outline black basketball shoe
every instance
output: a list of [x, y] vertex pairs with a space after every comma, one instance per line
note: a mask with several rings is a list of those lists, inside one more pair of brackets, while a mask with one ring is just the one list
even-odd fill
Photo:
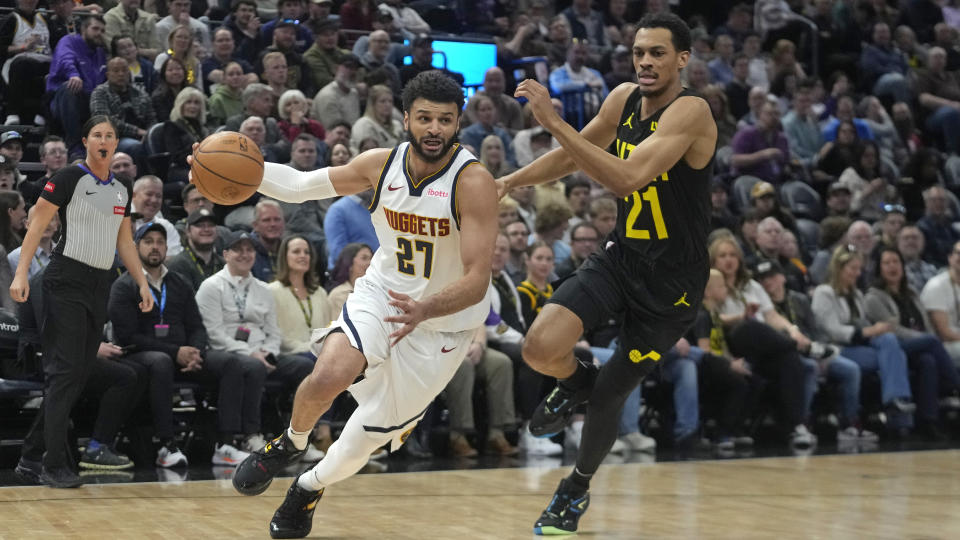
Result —
[[325, 490], [313, 491], [305, 490], [298, 485], [298, 477], [296, 477], [287, 492], [285, 499], [274, 515], [270, 523], [270, 537], [276, 539], [303, 538], [309, 534], [312, 528], [312, 521], [315, 508]]
[[570, 483], [567, 479], [562, 479], [550, 503], [534, 525], [534, 533], [538, 535], [568, 535], [576, 532], [578, 522], [589, 505], [589, 493], [585, 492], [579, 496], [572, 493]]
[[285, 429], [282, 434], [269, 442], [262, 448], [250, 454], [236, 469], [233, 479], [233, 485], [238, 492], [245, 495], [259, 495], [267, 489], [276, 475], [286, 467], [299, 460], [305, 451], [296, 449]]
[[565, 427], [573, 413], [576, 406], [584, 402], [589, 398], [598, 369], [591, 365], [587, 367], [591, 372], [589, 382], [579, 389], [573, 390], [559, 382], [552, 392], [546, 397], [534, 411], [529, 424], [529, 431], [536, 437], [551, 437], [559, 432]]

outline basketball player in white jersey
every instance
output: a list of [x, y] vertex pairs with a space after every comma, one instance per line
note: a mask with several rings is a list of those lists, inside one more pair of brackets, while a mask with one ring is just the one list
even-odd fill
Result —
[[237, 469], [233, 484], [242, 494], [261, 494], [280, 470], [299, 458], [306, 446], [308, 434], [338, 394], [349, 388], [359, 405], [324, 459], [293, 482], [269, 526], [272, 538], [300, 538], [310, 533], [314, 509], [325, 488], [358, 472], [375, 449], [389, 443], [391, 451], [399, 448], [437, 394], [442, 391], [463, 360], [475, 332], [489, 312], [488, 287], [497, 220], [497, 194], [492, 176], [470, 153], [455, 142], [464, 100], [460, 86], [439, 71], [428, 71], [413, 78], [403, 90], [404, 122], [409, 140], [392, 149], [375, 149], [361, 154], [347, 165], [302, 173], [284, 165], [266, 163], [260, 193], [290, 203], [374, 190], [370, 210], [380, 245], [365, 276], [358, 280], [337, 321], [311, 336], [318, 356], [314, 370], [297, 389], [290, 428], [246, 459]]

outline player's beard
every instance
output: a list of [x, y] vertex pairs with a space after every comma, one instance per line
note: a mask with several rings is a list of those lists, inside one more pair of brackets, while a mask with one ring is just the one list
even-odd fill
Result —
[[448, 152], [452, 146], [458, 142], [458, 137], [456, 133], [450, 140], [444, 142], [442, 138], [434, 139], [442, 141], [441, 149], [436, 153], [427, 153], [422, 146], [422, 142], [427, 136], [418, 141], [409, 129], [405, 132], [408, 141], [416, 154], [422, 159], [429, 163], [434, 163], [440, 161]]

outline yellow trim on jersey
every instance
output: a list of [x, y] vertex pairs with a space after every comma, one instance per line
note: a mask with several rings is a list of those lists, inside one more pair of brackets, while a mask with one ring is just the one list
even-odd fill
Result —
[[452, 147], [452, 152], [448, 161], [443, 164], [437, 171], [423, 178], [418, 181], [414, 181], [413, 176], [410, 172], [408, 164], [409, 159], [410, 146], [407, 147], [404, 158], [404, 169], [407, 177], [415, 189], [418, 189], [421, 184], [432, 177], [445, 170], [457, 154], [457, 150], [461, 144], [455, 143]]

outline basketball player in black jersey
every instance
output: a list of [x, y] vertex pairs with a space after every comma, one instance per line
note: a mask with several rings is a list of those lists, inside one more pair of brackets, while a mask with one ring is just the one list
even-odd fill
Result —
[[[602, 251], [591, 256], [557, 291], [535, 320], [526, 337], [522, 356], [535, 370], [558, 379], [557, 386], [536, 411], [529, 425], [534, 436], [549, 436], [561, 430], [577, 404], [589, 401], [575, 470], [561, 482], [550, 504], [533, 527], [536, 534], [568, 534], [576, 531], [578, 520], [589, 505], [589, 481], [617, 438], [619, 415], [627, 396], [656, 365], [693, 322], [710, 272], [706, 247], [710, 210], [709, 189], [718, 132], [706, 100], [681, 86], [680, 73], [690, 59], [691, 31], [678, 16], [658, 13], [641, 19], [632, 49], [637, 82], [621, 84], [606, 98], [599, 112], [580, 133], [564, 122], [552, 107], [547, 89], [531, 79], [520, 83], [514, 95], [528, 99], [536, 118], [563, 146], [497, 182], [500, 196], [513, 188], [547, 182], [581, 169], [618, 196], [618, 220]], [[571, 349], [583, 333], [613, 317], [622, 321], [617, 351], [601, 369], [576, 362]]]

